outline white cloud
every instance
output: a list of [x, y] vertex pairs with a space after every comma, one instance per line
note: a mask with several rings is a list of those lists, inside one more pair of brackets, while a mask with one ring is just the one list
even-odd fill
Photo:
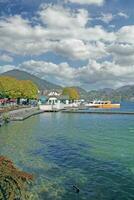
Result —
[[108, 13], [101, 13], [101, 16], [95, 19], [98, 19], [102, 21], [103, 21], [103, 22], [108, 24], [109, 23], [118, 17], [122, 17], [126, 19], [130, 17], [126, 14], [122, 12], [120, 12], [116, 14]]
[[13, 62], [13, 57], [10, 56], [6, 54], [0, 54], [0, 61], [7, 62]]
[[93, 5], [102, 6], [104, 4], [105, 0], [65, 0], [68, 2], [80, 4], [84, 4]]
[[122, 85], [125, 81], [128, 82], [134, 83], [133, 76], [134, 78], [134, 65], [132, 66], [122, 66], [118, 64], [114, 63], [116, 62], [105, 61], [101, 63], [97, 62], [94, 60], [90, 60], [88, 64], [84, 66], [76, 68], [70, 66], [66, 63], [54, 64], [55, 63], [40, 61], [30, 60], [19, 65], [19, 68], [26, 71], [31, 72], [38, 76], [45, 78], [53, 79], [54, 76], [56, 81], [58, 81], [64, 85], [73, 85], [71, 84], [78, 85], [76, 84], [83, 85], [93, 85], [97, 84], [98, 86], [103, 83], [106, 88], [107, 83], [110, 86], [117, 86], [116, 83]]
[[131, 26], [123, 26], [117, 33], [117, 38], [118, 42], [120, 42], [125, 43], [123, 42], [130, 43], [134, 43], [134, 25], [129, 25]]
[[[22, 63], [18, 66], [6, 65], [0, 67], [0, 72], [18, 67], [23, 70], [30, 72], [50, 80], [56, 79], [59, 83], [65, 84], [69, 83], [70, 85], [74, 84], [105, 85], [121, 84], [126, 81], [133, 83], [134, 71], [134, 26], [125, 26], [116, 31], [109, 31], [101, 26], [93, 25], [90, 22], [90, 15], [86, 9], [72, 9], [57, 5], [50, 5], [44, 6], [38, 11], [37, 24], [33, 26], [32, 20], [24, 19], [20, 15], [11, 16], [4, 18], [0, 18], [0, 48], [2, 52], [6, 52], [6, 54], [1, 54], [0, 59], [6, 62], [13, 62], [11, 55], [18, 55], [22, 56], [29, 55], [39, 55], [44, 54], [47, 52], [52, 52], [63, 56], [65, 61], [66, 58], [78, 60], [85, 60], [89, 63], [84, 66], [75, 68], [65, 62], [58, 64], [50, 62], [30, 60]], [[109, 13], [103, 14], [98, 18], [106, 23], [110, 22], [118, 16], [125, 17], [121, 12], [115, 15]]]
[[125, 13], [123, 12], [119, 12], [118, 15], [119, 16], [127, 19], [128, 18], [130, 17]]
[[123, 67], [119, 65], [114, 62], [111, 62], [105, 61], [101, 63], [99, 63], [94, 60], [92, 61], [90, 61], [88, 65], [78, 69], [77, 72], [77, 79], [82, 83], [89, 86], [90, 85], [94, 86], [95, 85], [98, 87], [102, 86], [105, 87], [117, 87], [125, 84], [134, 83], [133, 76], [134, 78], [134, 65], [132, 66], [125, 66]]
[[61, 84], [65, 85], [69, 82], [70, 84], [73, 83], [74, 76], [75, 72], [75, 69], [71, 67], [65, 62], [66, 63], [61, 63], [58, 65], [51, 62], [40, 61], [30, 60], [31, 61], [27, 61], [19, 65], [19, 68], [22, 70], [24, 70], [34, 74], [40, 77], [45, 79], [56, 80]]
[[122, 66], [129, 66], [134, 67], [134, 26], [124, 26], [117, 31], [116, 35], [117, 37], [115, 41], [111, 44], [107, 46], [107, 50], [113, 57], [114, 62], [119, 65]]
[[106, 31], [102, 26], [87, 27], [88, 17], [88, 13], [85, 9], [75, 10], [66, 9], [60, 6], [48, 5], [47, 7], [43, 7], [38, 14], [42, 21], [45, 25], [44, 26], [40, 24], [33, 26], [29, 20], [23, 19], [20, 15], [13, 16], [0, 20], [0, 48], [5, 51], [20, 55], [40, 55], [47, 52], [52, 52], [60, 54], [71, 59], [77, 59], [82, 60], [87, 59], [89, 54], [91, 54], [91, 50], [92, 42], [99, 42], [97, 41], [109, 42], [115, 40], [115, 33]]
[[[52, 80], [62, 85], [83, 85], [88, 88], [89, 86], [96, 87], [116, 87], [120, 86], [124, 84], [134, 83], [133, 76], [134, 78], [134, 64], [130, 66], [126, 65], [120, 65], [113, 61], [108, 61], [98, 62], [95, 60], [90, 60], [87, 65], [80, 67], [75, 68], [71, 66], [68, 63], [64, 62], [59, 64], [57, 64], [50, 62], [31, 60], [21, 63], [18, 67], [17, 65], [17, 69], [23, 70], [34, 74], [35, 75], [48, 80]], [[0, 72], [2, 72], [10, 70], [16, 68], [15, 66], [10, 65], [0, 66]]]
[[88, 11], [83, 9], [74, 10], [68, 9], [70, 8], [65, 9], [61, 6], [57, 5], [53, 5], [49, 4], [50, 5], [45, 5], [41, 7], [41, 11], [39, 13], [40, 18], [44, 24], [51, 28], [65, 28], [69, 29], [74, 28], [72, 29], [79, 27], [85, 27], [85, 26], [90, 18], [89, 17]]
[[2, 65], [4, 66], [0, 66], [0, 73], [4, 73], [4, 72], [12, 70], [16, 68], [14, 65]]
[[111, 13], [102, 13], [100, 17], [98, 18], [96, 18], [106, 23], [108, 23], [112, 21], [115, 17], [116, 16]]
[[117, 43], [110, 45], [108, 48], [109, 54], [110, 52], [113, 56], [114, 61], [118, 64], [122, 66], [126, 65], [131, 66], [129, 65], [134, 65], [134, 44], [128, 44]]
[[85, 43], [81, 40], [73, 39], [64, 39], [66, 40], [62, 40], [54, 46], [56, 47], [54, 48], [55, 52], [60, 54], [67, 55], [67, 57], [71, 57], [78, 60], [82, 60], [89, 59], [89, 52], [88, 45], [84, 44]]

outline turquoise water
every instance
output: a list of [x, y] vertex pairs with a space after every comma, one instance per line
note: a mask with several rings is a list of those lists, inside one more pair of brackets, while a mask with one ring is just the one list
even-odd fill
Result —
[[[0, 154], [7, 156], [12, 159], [17, 166], [23, 170], [31, 173], [35, 175], [35, 182], [32, 188], [34, 199], [45, 200], [116, 200], [134, 200], [134, 116], [123, 115], [101, 115], [57, 113], [45, 113], [40, 115], [30, 118], [22, 122], [11, 123], [0, 128]], [[73, 189], [73, 184], [80, 188], [80, 192], [78, 195]]]

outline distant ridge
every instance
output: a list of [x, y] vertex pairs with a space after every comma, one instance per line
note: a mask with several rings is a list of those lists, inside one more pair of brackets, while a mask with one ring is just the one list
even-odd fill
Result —
[[121, 101], [134, 101], [134, 85], [127, 85], [116, 89], [106, 88], [98, 90], [93, 90], [88, 92], [87, 99], [91, 100], [95, 99], [104, 100], [110, 100], [118, 102]]
[[53, 89], [58, 90], [62, 89], [62, 87], [58, 85], [54, 84], [43, 79], [41, 79], [38, 77], [27, 72], [19, 70], [10, 70], [12, 71], [8, 71], [1, 74], [0, 75], [5, 76], [10, 76], [14, 77], [19, 80], [30, 80], [32, 81], [38, 86], [39, 90], [51, 90]]
[[[71, 86], [77, 89], [79, 91], [81, 98], [83, 98], [90, 101], [97, 99], [100, 100], [111, 100], [116, 102], [123, 101], [134, 101], [134, 85], [127, 85], [116, 89], [106, 88], [101, 89], [97, 90], [92, 90], [87, 92], [87, 91], [80, 87], [75, 86]], [[0, 75], [7, 76], [11, 76], [16, 78], [20, 80], [30, 80], [32, 81], [38, 86], [39, 90], [43, 91], [44, 90], [62, 90], [62, 87], [58, 85], [52, 83], [38, 77], [27, 72], [19, 70], [12, 70], [1, 74]]]

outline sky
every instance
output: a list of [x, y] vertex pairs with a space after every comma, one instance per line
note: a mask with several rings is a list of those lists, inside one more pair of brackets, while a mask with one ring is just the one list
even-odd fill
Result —
[[69, 86], [76, 85], [85, 88], [86, 90], [108, 88], [117, 88], [126, 85], [134, 84], [134, 14], [133, 10], [134, 4], [134, 0], [0, 0], [0, 73], [14, 69], [24, 70], [44, 79], [63, 86]]

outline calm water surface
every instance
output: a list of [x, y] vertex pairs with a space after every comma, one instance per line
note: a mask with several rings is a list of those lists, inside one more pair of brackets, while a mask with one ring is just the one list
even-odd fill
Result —
[[[11, 123], [8, 125], [0, 128], [0, 154], [7, 156], [13, 160], [18, 167], [30, 173], [35, 174], [36, 180], [32, 189], [35, 199], [44, 200], [115, 200], [134, 200], [134, 116], [124, 115], [99, 115], [81, 114], [45, 113], [31, 118], [23, 122]], [[76, 194], [72, 187], [74, 184], [80, 188], [80, 193]]]

